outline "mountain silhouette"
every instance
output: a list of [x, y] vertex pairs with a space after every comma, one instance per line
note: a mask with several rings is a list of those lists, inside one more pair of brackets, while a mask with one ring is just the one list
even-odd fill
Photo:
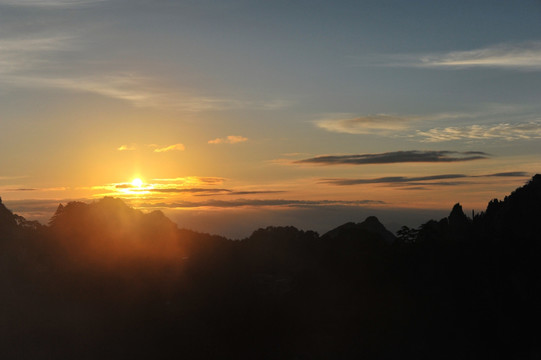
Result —
[[388, 244], [392, 244], [396, 239], [395, 235], [386, 229], [382, 223], [374, 216], [370, 216], [360, 223], [356, 223], [350, 222], [340, 226], [324, 234], [323, 237], [328, 239], [343, 238], [355, 238], [359, 239], [374, 238], [381, 240]]
[[177, 357], [192, 359], [232, 358], [301, 359], [343, 358], [390, 359], [400, 358], [443, 359], [532, 359], [540, 356], [541, 248], [541, 175], [537, 175], [502, 200], [491, 200], [485, 211], [468, 218], [458, 202], [445, 218], [428, 221], [415, 230], [403, 226], [396, 238], [373, 216], [360, 223], [345, 223], [323, 235], [286, 226], [259, 229], [240, 241], [179, 228], [160, 211], [147, 213], [131, 208], [119, 199], [105, 198], [89, 204], [79, 202], [61, 203], [47, 226], [21, 218], [0, 204], [0, 309], [0, 359], [52, 359], [74, 358], [91, 359], [155, 359]]
[[1, 197], [0, 200], [0, 236], [6, 236], [6, 234], [10, 234], [16, 227], [17, 223], [14, 215], [9, 209], [8, 210], [2, 202]]

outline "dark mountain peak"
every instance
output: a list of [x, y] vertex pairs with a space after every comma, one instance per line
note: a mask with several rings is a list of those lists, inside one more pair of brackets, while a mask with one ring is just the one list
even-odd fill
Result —
[[479, 221], [486, 230], [494, 237], [520, 238], [524, 239], [538, 237], [541, 232], [541, 222], [538, 221], [541, 217], [541, 174], [536, 174], [528, 183], [512, 192], [501, 201], [494, 199], [488, 205], [486, 211]]
[[524, 216], [528, 217], [541, 214], [541, 174], [536, 174], [527, 184], [515, 190], [502, 201], [495, 199], [489, 202], [487, 207], [486, 214], [492, 218], [493, 217], [510, 216], [518, 218]]
[[159, 211], [144, 213], [127, 205], [122, 199], [107, 197], [89, 204], [81, 202], [70, 202], [64, 206], [60, 204], [50, 222], [52, 233], [61, 248], [72, 257], [74, 262], [85, 264], [96, 262], [106, 263], [112, 266], [118, 261], [141, 259], [157, 259], [162, 260], [181, 256], [180, 239], [177, 225]]
[[386, 229], [384, 225], [380, 222], [378, 218], [374, 216], [368, 216], [362, 223], [358, 224], [358, 228], [364, 229], [375, 234], [380, 235], [384, 239], [386, 243], [390, 243], [395, 242], [396, 238], [394, 234]]
[[38, 230], [42, 228], [42, 225], [37, 221], [28, 221], [23, 217], [13, 213], [12, 211], [7, 208], [4, 204], [0, 202], [0, 237], [6, 237], [12, 236], [16, 234], [21, 235], [21, 231], [32, 230]]
[[292, 241], [302, 239], [313, 239], [318, 238], [318, 233], [311, 231], [306, 231], [300, 230], [295, 227], [291, 226], [270, 226], [265, 228], [261, 228], [253, 232], [247, 240], [250, 241]]
[[538, 200], [541, 198], [541, 174], [535, 174], [530, 181], [523, 186], [518, 188], [503, 200], [506, 201], [512, 201], [517, 198], [522, 199], [526, 197], [533, 197], [533, 199]]
[[17, 223], [15, 215], [8, 209], [6, 208], [4, 204], [0, 201], [0, 230], [4, 231], [2, 230], [12, 229], [16, 227]]
[[462, 239], [466, 238], [469, 229], [471, 225], [470, 219], [466, 216], [460, 203], [456, 203], [453, 207], [450, 214], [447, 219], [451, 237], [457, 239]]
[[137, 229], [140, 231], [144, 231], [150, 227], [154, 229], [160, 226], [167, 228], [176, 228], [176, 225], [159, 210], [148, 213], [144, 213], [127, 205], [124, 201], [118, 198], [105, 197], [97, 201], [89, 204], [82, 202], [70, 202], [65, 205], [59, 204], [57, 209], [51, 220], [51, 225], [56, 226], [60, 224], [64, 226], [71, 226], [83, 223], [87, 225], [93, 224], [97, 227], [115, 228], [119, 231], [128, 228]]
[[467, 217], [463, 211], [463, 209], [460, 203], [458, 203], [454, 205], [448, 218], [450, 225], [455, 224], [468, 223], [469, 221]]
[[530, 180], [529, 185], [539, 187], [541, 187], [541, 174], [537, 174], [533, 176], [531, 182]]
[[370, 216], [360, 223], [349, 222], [338, 227], [324, 234], [323, 237], [330, 238], [330, 239], [342, 237], [353, 238], [361, 238], [369, 236], [379, 238], [386, 243], [391, 243], [395, 241], [396, 237], [389, 231], [385, 227], [376, 216]]
[[461, 216], [461, 214], [464, 215], [463, 210], [463, 209], [460, 203], [456, 203], [453, 207], [451, 212], [450, 217], [454, 215], [455, 216]]
[[384, 225], [382, 224], [376, 216], [369, 216], [361, 223], [358, 225], [368, 229], [379, 230], [385, 229]]

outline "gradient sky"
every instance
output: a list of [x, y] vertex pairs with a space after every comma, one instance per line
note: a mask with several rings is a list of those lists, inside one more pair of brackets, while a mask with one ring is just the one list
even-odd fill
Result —
[[[261, 226], [289, 224], [322, 232], [346, 221], [362, 221], [366, 215], [375, 214], [392, 229], [404, 224], [416, 226], [432, 217], [445, 216], [456, 201], [468, 209], [483, 210], [490, 199], [504, 196], [541, 169], [541, 1], [389, 1], [99, 0], [0, 0], [0, 195], [9, 208], [25, 217], [46, 222], [59, 203], [74, 200], [91, 201], [107, 195], [121, 197], [141, 210], [161, 209], [182, 227], [240, 237]], [[144, 184], [131, 184], [138, 177]]]

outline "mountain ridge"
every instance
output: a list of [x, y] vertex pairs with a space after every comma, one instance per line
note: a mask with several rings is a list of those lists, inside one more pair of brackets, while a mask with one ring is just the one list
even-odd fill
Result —
[[27, 359], [73, 358], [136, 359], [181, 357], [191, 359], [234, 358], [300, 359], [339, 358], [392, 359], [398, 358], [453, 359], [465, 357], [483, 359], [535, 358], [541, 353], [538, 305], [541, 301], [541, 226], [541, 176], [537, 175], [502, 200], [492, 200], [484, 211], [467, 218], [458, 202], [445, 218], [428, 221], [415, 229], [403, 228], [391, 243], [385, 228], [374, 216], [359, 223], [346, 223], [322, 235], [289, 227], [270, 227], [256, 230], [248, 237], [238, 241], [181, 229], [160, 212], [142, 213], [117, 199], [105, 198], [90, 204], [74, 202], [59, 206], [48, 227], [27, 221], [0, 205], [0, 262], [0, 319], [0, 358]]

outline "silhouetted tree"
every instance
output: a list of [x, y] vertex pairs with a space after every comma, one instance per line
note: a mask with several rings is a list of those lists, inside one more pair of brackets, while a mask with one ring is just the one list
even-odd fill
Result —
[[397, 237], [400, 242], [404, 244], [411, 244], [416, 242], [419, 231], [419, 230], [407, 227], [408, 226], [402, 226], [400, 230], [397, 231]]

